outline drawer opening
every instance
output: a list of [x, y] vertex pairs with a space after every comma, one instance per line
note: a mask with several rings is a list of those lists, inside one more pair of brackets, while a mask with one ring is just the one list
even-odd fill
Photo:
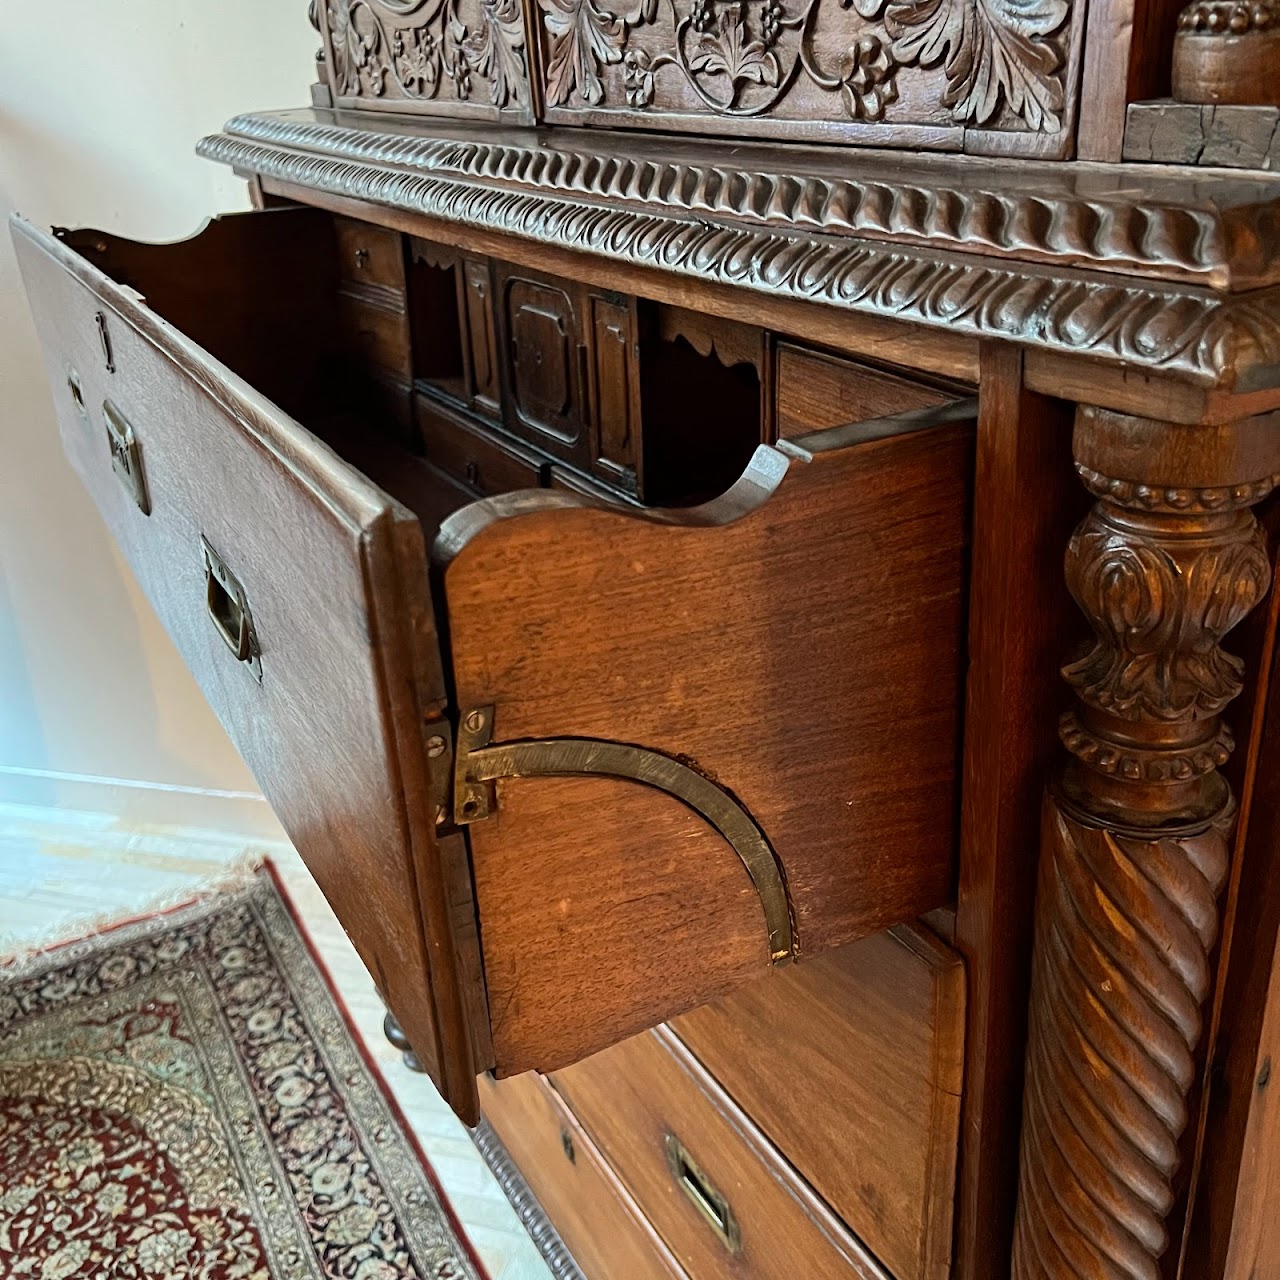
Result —
[[[776, 956], [758, 883], [724, 831], [675, 790], [629, 774], [587, 769], [493, 774], [495, 814], [473, 826], [458, 820], [446, 745], [430, 763], [425, 730], [492, 708], [493, 747], [546, 740], [602, 743], [678, 764], [746, 813], [778, 861], [797, 958], [807, 958], [941, 905], [951, 898], [973, 405], [954, 401], [933, 416], [879, 420], [771, 446], [759, 444], [769, 348], [761, 331], [669, 314], [606, 298], [589, 314], [604, 344], [570, 366], [590, 408], [617, 402], [600, 380], [640, 350], [642, 394], [684, 476], [662, 510], [547, 490], [548, 457], [474, 411], [491, 391], [506, 406], [505, 321], [484, 310], [498, 266], [465, 258], [461, 285], [479, 323], [460, 327], [471, 408], [400, 382], [389, 364], [417, 277], [401, 237], [342, 226], [320, 210], [293, 207], [219, 219], [191, 241], [143, 246], [94, 232], [20, 236], [61, 411], [64, 443], [158, 612], [357, 945], [422, 1059], [463, 1111], [474, 1102], [474, 1067], [552, 1070], [769, 973]], [[142, 516], [66, 386], [70, 363], [94, 421], [109, 398], [133, 430], [153, 512]], [[725, 418], [744, 434], [719, 439], [727, 460], [700, 456], [695, 439]], [[422, 305], [448, 309], [448, 270], [429, 262]], [[555, 407], [562, 383], [524, 368], [531, 403]], [[367, 393], [376, 385], [404, 391], [409, 423]], [[232, 574], [211, 584], [199, 554], [203, 535]], [[93, 312], [108, 314], [112, 363], [104, 364]], [[388, 347], [357, 345], [343, 310]], [[698, 474], [714, 501], [682, 507]], [[459, 1011], [476, 994], [489, 1014]]]
[[464, 304], [459, 262], [455, 251], [417, 239], [411, 241], [408, 290], [415, 380], [425, 383], [428, 389], [457, 404], [463, 404], [469, 396], [461, 317]]
[[683, 505], [706, 501], [728, 490], [742, 474], [763, 437], [761, 381], [763, 358], [763, 332], [670, 307], [641, 305], [640, 410], [643, 433], [647, 500], [658, 505]]

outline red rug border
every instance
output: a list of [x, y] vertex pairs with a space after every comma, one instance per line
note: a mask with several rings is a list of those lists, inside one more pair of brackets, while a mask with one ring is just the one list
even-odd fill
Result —
[[[407, 1119], [391, 1088], [383, 1071], [365, 1043], [319, 949], [270, 856], [264, 856], [262, 866], [269, 876], [326, 986], [359, 1054], [377, 1085], [393, 1117], [400, 1127], [425, 1173], [456, 1239], [461, 1244], [482, 1280], [492, 1280], [492, 1276], [463, 1225], [435, 1170]], [[434, 1088], [427, 1077], [423, 1082]]]
[[[402, 1131], [436, 1195], [447, 1223], [482, 1280], [492, 1280], [492, 1276], [463, 1225], [437, 1174], [393, 1093], [384, 1073], [369, 1049], [334, 981], [333, 977], [271, 857], [264, 854], [261, 861], [249, 873], [255, 877], [265, 872], [276, 890], [327, 990], [360, 1057], [376, 1084], [393, 1118]], [[80, 942], [108, 937], [124, 928], [168, 917], [228, 894], [234, 894], [240, 885], [194, 891], [190, 897], [175, 903], [115, 920], [99, 929], [52, 943], [31, 953], [34, 959], [53, 955]], [[0, 960], [0, 980], [9, 965]]]

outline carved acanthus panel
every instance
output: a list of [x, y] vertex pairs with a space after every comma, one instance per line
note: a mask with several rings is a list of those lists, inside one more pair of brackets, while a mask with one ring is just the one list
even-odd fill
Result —
[[856, 141], [875, 145], [961, 149], [972, 132], [1003, 135], [984, 149], [1061, 152], [1073, 110], [1075, 51], [1081, 6], [1066, 0], [541, 0], [545, 100], [548, 118], [750, 135]]
[[531, 121], [527, 54], [521, 0], [323, 0], [325, 53], [335, 105]]

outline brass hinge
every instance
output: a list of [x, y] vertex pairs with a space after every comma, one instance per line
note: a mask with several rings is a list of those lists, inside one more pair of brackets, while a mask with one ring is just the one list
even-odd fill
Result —
[[794, 958], [793, 925], [781, 864], [754, 819], [729, 792], [681, 760], [641, 746], [604, 739], [572, 737], [533, 739], [492, 743], [494, 711], [490, 706], [463, 713], [458, 726], [453, 785], [453, 821], [461, 827], [488, 819], [497, 808], [496, 780], [506, 778], [604, 776], [633, 781], [668, 793], [692, 808], [731, 844], [746, 869], [759, 896], [768, 931], [771, 962], [777, 966]]

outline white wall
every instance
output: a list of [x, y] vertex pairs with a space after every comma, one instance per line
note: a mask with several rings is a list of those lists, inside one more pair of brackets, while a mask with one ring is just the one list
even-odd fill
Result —
[[[0, 802], [121, 809], [136, 823], [179, 821], [174, 810], [204, 822], [276, 832], [250, 778], [110, 543], [97, 514], [62, 458], [48, 389], [6, 227], [0, 234]], [[38, 225], [92, 225], [143, 240], [188, 236], [209, 213], [246, 207], [245, 185], [227, 170], [193, 156], [194, 143], [239, 110], [306, 104], [318, 40], [300, 0], [62, 0], [7, 6], [0, 50], [0, 207], [19, 211]], [[132, 785], [98, 785], [96, 779], [116, 779]]]

